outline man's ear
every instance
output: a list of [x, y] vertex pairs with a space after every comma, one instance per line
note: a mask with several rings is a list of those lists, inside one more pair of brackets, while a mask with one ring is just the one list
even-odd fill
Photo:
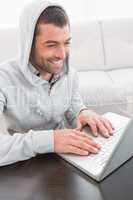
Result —
[[29, 58], [29, 60], [32, 64], [34, 61], [33, 62], [34, 55], [35, 43], [35, 41], [33, 41], [32, 44]]

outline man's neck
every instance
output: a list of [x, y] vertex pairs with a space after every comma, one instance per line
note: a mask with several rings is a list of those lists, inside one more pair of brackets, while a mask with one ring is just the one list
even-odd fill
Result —
[[30, 61], [32, 66], [37, 69], [39, 73], [41, 78], [47, 81], [48, 81], [52, 78], [52, 74], [41, 70], [40, 69], [36, 64]]
[[52, 74], [44, 72], [42, 73], [40, 73], [40, 77], [45, 80], [48, 81], [51, 79], [52, 75]]

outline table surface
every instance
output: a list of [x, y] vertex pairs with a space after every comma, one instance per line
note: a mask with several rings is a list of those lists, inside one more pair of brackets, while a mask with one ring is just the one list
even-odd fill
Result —
[[[39, 155], [36, 157], [29, 160], [16, 163], [8, 166], [0, 167], [0, 200], [120, 200], [132, 200], [133, 198], [133, 158], [132, 158], [106, 178], [102, 182], [98, 183], [85, 174], [61, 158], [57, 155], [53, 153], [54, 154], [49, 154]], [[109, 111], [114, 111], [109, 108], [105, 108], [100, 110]]]

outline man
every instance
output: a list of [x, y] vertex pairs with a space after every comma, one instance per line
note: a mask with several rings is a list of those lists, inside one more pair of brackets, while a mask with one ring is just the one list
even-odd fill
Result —
[[[70, 26], [68, 18], [63, 8], [55, 4], [47, 3], [44, 1], [36, 0], [25, 8], [20, 20], [20, 55], [18, 60], [9, 62], [0, 66], [0, 106], [1, 118], [6, 121], [7, 125], [6, 128], [2, 128], [4, 122], [1, 123], [0, 146], [0, 166], [23, 160], [29, 159], [39, 153], [55, 152], [58, 153], [72, 153], [80, 155], [87, 155], [90, 153], [98, 153], [101, 147], [97, 144], [86, 134], [81, 131], [82, 127], [87, 124], [91, 127], [92, 132], [96, 137], [98, 130], [103, 136], [108, 137], [113, 134], [113, 127], [109, 121], [94, 112], [89, 110], [83, 105], [78, 89], [78, 84], [76, 72], [68, 66], [69, 54], [69, 47], [71, 38], [70, 31]], [[64, 123], [65, 119], [72, 128], [71, 129], [65, 128]]]

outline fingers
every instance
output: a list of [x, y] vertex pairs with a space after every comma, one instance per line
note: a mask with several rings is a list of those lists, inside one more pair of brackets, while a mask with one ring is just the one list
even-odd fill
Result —
[[70, 140], [69, 139], [69, 144], [67, 144], [71, 147], [76, 147], [77, 150], [78, 148], [81, 152], [81, 150], [84, 151], [88, 151], [86, 152], [91, 153], [95, 154], [99, 152], [100, 148], [101, 148], [99, 144], [95, 143], [92, 139], [93, 138], [89, 139], [91, 138], [85, 135], [86, 134], [76, 133], [78, 134], [73, 134]]
[[79, 136], [83, 137], [87, 137], [88, 139], [93, 140], [93, 138], [87, 134], [87, 133], [83, 131], [79, 131], [75, 129], [73, 129], [73, 133], [74, 133]]
[[100, 146], [100, 145], [95, 143], [92, 138], [87, 135], [86, 133], [78, 131], [74, 129], [64, 129], [62, 130], [55, 130], [54, 133], [54, 152], [59, 153], [72, 153], [80, 155], [89, 155], [90, 153], [94, 153], [94, 154], [98, 153], [101, 147]]
[[93, 153], [94, 154], [98, 153], [100, 149], [96, 147], [96, 145], [91, 143], [89, 144], [88, 144], [84, 141], [79, 141], [73, 140], [72, 142], [71, 140], [71, 145], [69, 146], [74, 146], [78, 148], [88, 152], [89, 153]]
[[94, 141], [92, 137], [88, 136], [89, 135], [84, 132], [80, 133], [79, 133], [78, 137], [77, 134], [75, 139], [79, 139], [81, 142], [82, 140], [90, 145], [91, 145], [99, 149], [102, 147]]
[[69, 146], [68, 150], [69, 148], [69, 152], [67, 153], [73, 153], [74, 154], [81, 155], [86, 156], [84, 155], [89, 155], [89, 152], [85, 150], [83, 150], [77, 147], [73, 146]]
[[94, 119], [90, 119], [86, 121], [88, 122], [87, 123], [90, 127], [93, 134], [93, 135], [97, 137], [98, 136], [98, 132], [97, 125]]
[[99, 149], [102, 147], [100, 145], [95, 142], [94, 141], [91, 137], [91, 140], [90, 137], [86, 136], [84, 137], [83, 135], [83, 137], [75, 135], [77, 136], [73, 137], [73, 138], [77, 143], [78, 144], [79, 144], [81, 148], [83, 144], [84, 146], [84, 143], [90, 146], [90, 145], [94, 147], [95, 148]]
[[96, 118], [96, 117], [92, 119], [89, 119], [87, 122], [90, 127], [92, 132], [94, 136], [98, 136], [98, 132], [102, 134], [101, 135], [108, 138], [109, 136], [113, 135], [114, 132], [114, 128], [110, 121], [108, 119], [101, 117], [97, 118], [99, 117]]
[[106, 127], [110, 135], [113, 135], [115, 129], [111, 122], [107, 119], [105, 118], [100, 119], [102, 120], [103, 124], [105, 127], [105, 129]]
[[108, 138], [110, 135], [108, 129], [106, 127], [103, 123], [104, 122], [99, 121], [101, 120], [95, 119], [97, 125], [100, 133], [101, 133], [101, 135]]

